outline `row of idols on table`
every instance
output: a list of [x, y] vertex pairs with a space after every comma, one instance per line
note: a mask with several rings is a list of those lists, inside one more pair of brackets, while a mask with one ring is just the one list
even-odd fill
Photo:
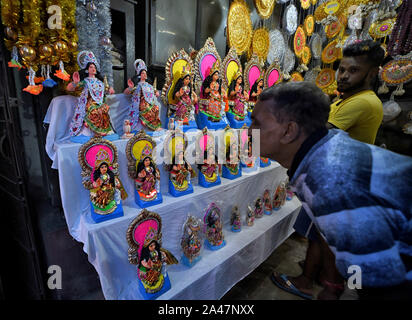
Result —
[[[82, 145], [79, 149], [78, 158], [82, 171], [82, 184], [89, 192], [92, 219], [97, 223], [124, 215], [120, 199], [125, 199], [128, 195], [119, 177], [118, 154], [117, 147], [110, 141], [97, 136]], [[258, 167], [268, 167], [271, 163], [270, 159], [255, 156], [252, 151], [252, 138], [247, 133], [248, 129], [246, 127], [240, 130], [233, 129], [228, 126], [223, 131], [219, 141], [220, 152], [223, 156], [223, 164], [220, 164], [215, 149], [215, 138], [212, 132], [204, 128], [198, 135], [196, 139], [196, 157], [195, 161], [198, 168], [198, 184], [205, 188], [213, 187], [221, 184], [221, 177], [232, 180], [242, 177], [242, 172], [252, 173], [257, 172]], [[128, 176], [134, 181], [134, 194], [136, 204], [141, 208], [145, 208], [162, 203], [163, 199], [160, 187], [160, 171], [156, 163], [156, 141], [142, 130], [137, 134], [128, 140], [125, 150]], [[170, 194], [175, 197], [191, 194], [194, 190], [191, 179], [196, 176], [196, 172], [187, 160], [188, 138], [180, 129], [169, 131], [164, 143], [164, 154], [163, 159], [165, 171], [168, 172], [168, 189]]]
[[[183, 123], [183, 131], [206, 127], [210, 129], [224, 129], [228, 124], [233, 128], [240, 128], [244, 125], [250, 126], [251, 122], [250, 116], [258, 96], [264, 87], [268, 87], [282, 81], [282, 74], [278, 66], [274, 64], [264, 71], [256, 55], [247, 63], [244, 71], [234, 48], [231, 49], [222, 62], [212, 39], [208, 38], [205, 43], [204, 47], [197, 52], [187, 53], [182, 49], [169, 57], [165, 69], [166, 76], [164, 86], [161, 92], [161, 98], [167, 107], [167, 123], [172, 119]], [[70, 135], [73, 142], [86, 142], [85, 138], [95, 135], [105, 136], [109, 140], [116, 140], [119, 136], [114, 133], [109, 114], [109, 107], [105, 102], [105, 95], [115, 93], [104, 81], [100, 71], [99, 63], [91, 51], [83, 51], [78, 54], [78, 63], [81, 70], [73, 74], [73, 80], [67, 87], [67, 91], [76, 92], [79, 96], [70, 126]], [[128, 87], [124, 90], [125, 94], [131, 95], [131, 103], [127, 107], [127, 115], [124, 119], [124, 137], [129, 137], [143, 128], [149, 135], [160, 135], [164, 130], [166, 124], [161, 124], [158, 98], [160, 94], [156, 89], [156, 84], [151, 85], [147, 81], [147, 68], [144, 60], [138, 59], [134, 63], [136, 74], [133, 78], [128, 80]]]
[[[138, 283], [139, 290], [143, 298], [148, 300], [156, 298], [171, 288], [170, 282], [166, 268], [166, 264], [179, 264], [178, 260], [166, 249], [162, 247], [162, 221], [159, 214], [143, 209], [140, 213], [129, 225], [126, 236], [129, 245], [128, 258], [131, 264], [137, 265]], [[226, 244], [223, 225], [223, 215], [220, 204], [212, 202], [207, 208], [202, 219], [189, 214], [182, 227], [180, 244], [181, 250], [181, 263], [190, 268], [200, 260], [204, 246], [213, 251], [223, 248]], [[247, 226], [253, 226], [255, 218], [261, 218], [265, 215], [271, 215], [274, 210], [279, 210], [286, 200], [292, 200], [293, 194], [287, 187], [285, 182], [281, 182], [274, 192], [272, 201], [270, 189], [265, 189], [263, 196], [257, 198], [253, 204], [249, 205], [244, 219]], [[238, 206], [234, 206], [231, 212], [230, 223], [232, 232], [242, 232], [242, 218]]]

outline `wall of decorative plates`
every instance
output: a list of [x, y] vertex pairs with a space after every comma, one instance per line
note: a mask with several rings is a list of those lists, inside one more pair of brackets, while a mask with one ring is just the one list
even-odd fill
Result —
[[[389, 47], [391, 43], [390, 38], [393, 30], [398, 30], [396, 21], [402, 18], [404, 24], [410, 28], [410, 16], [405, 13], [397, 14], [404, 11], [410, 12], [412, 0], [348, 0], [344, 1], [332, 0], [232, 0], [230, 4], [227, 23], [227, 41], [229, 47], [235, 46], [239, 56], [248, 61], [253, 54], [257, 55], [262, 66], [267, 69], [274, 63], [278, 64], [283, 74], [284, 81], [314, 81], [327, 95], [337, 95], [335, 76], [344, 47], [357, 41], [369, 39], [380, 41], [385, 50], [401, 52], [399, 48], [393, 48], [398, 42]], [[383, 94], [396, 83], [395, 95], [401, 95], [404, 91], [401, 84], [408, 82], [411, 70], [409, 61], [407, 57], [397, 57], [391, 66], [396, 65], [405, 73], [405, 81], [388, 79], [392, 73], [383, 70], [380, 78], [383, 84], [380, 90]], [[407, 47], [412, 42], [404, 39], [402, 43]], [[397, 37], [402, 39], [402, 34], [398, 32]]]

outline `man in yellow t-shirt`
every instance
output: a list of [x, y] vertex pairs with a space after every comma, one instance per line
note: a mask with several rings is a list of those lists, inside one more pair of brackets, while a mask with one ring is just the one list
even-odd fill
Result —
[[383, 108], [380, 100], [372, 90], [372, 82], [376, 77], [384, 57], [384, 52], [379, 43], [375, 42], [371, 40], [367, 40], [350, 46], [344, 49], [343, 56], [338, 69], [337, 84], [338, 91], [342, 93], [342, 98], [332, 104], [328, 122], [328, 128], [337, 128], [346, 131], [354, 139], [370, 144], [374, 144], [378, 130], [383, 118]]

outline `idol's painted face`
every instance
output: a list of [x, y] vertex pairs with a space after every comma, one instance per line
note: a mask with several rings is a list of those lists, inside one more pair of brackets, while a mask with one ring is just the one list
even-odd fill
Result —
[[212, 77], [213, 81], [217, 81], [219, 78], [219, 73], [217, 72], [215, 72]]
[[145, 81], [147, 78], [147, 73], [144, 69], [143, 71], [141, 71], [140, 75], [140, 79], [141, 81]]
[[258, 82], [258, 86], [261, 87], [263, 86], [263, 80], [261, 80]]
[[184, 85], [184, 86], [188, 86], [190, 82], [190, 77], [188, 76], [186, 76], [183, 81]]
[[95, 76], [97, 72], [96, 66], [92, 63], [89, 66], [88, 71], [88, 75], [91, 76]]
[[243, 79], [241, 78], [243, 77], [238, 77], [236, 81], [236, 82], [239, 86], [241, 84]]
[[147, 167], [150, 165], [150, 159], [148, 158], [147, 157], [144, 161], [144, 166]]
[[149, 247], [149, 251], [153, 252], [154, 251], [156, 246], [155, 247], [155, 242], [154, 242], [150, 244]]
[[107, 165], [103, 164], [104, 165], [101, 165], [100, 169], [100, 173], [103, 175], [107, 173], [107, 168], [108, 170]]

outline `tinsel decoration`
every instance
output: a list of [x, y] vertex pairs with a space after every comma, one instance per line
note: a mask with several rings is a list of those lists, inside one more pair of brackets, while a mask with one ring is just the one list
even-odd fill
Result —
[[5, 37], [4, 42], [8, 50], [12, 52], [12, 60], [8, 63], [9, 67], [16, 67], [19, 69], [23, 68], [18, 59], [18, 53], [16, 45], [18, 38], [19, 29], [18, 31], [20, 12], [20, 1], [6, 0], [1, 0], [1, 16], [2, 22], [4, 26], [4, 31]]
[[78, 42], [78, 51], [87, 50], [92, 51], [99, 61], [102, 75], [106, 75], [110, 86], [113, 86], [113, 80], [111, 54], [111, 27], [110, 0], [76, 0], [77, 5], [76, 14], [76, 22], [79, 41]]

